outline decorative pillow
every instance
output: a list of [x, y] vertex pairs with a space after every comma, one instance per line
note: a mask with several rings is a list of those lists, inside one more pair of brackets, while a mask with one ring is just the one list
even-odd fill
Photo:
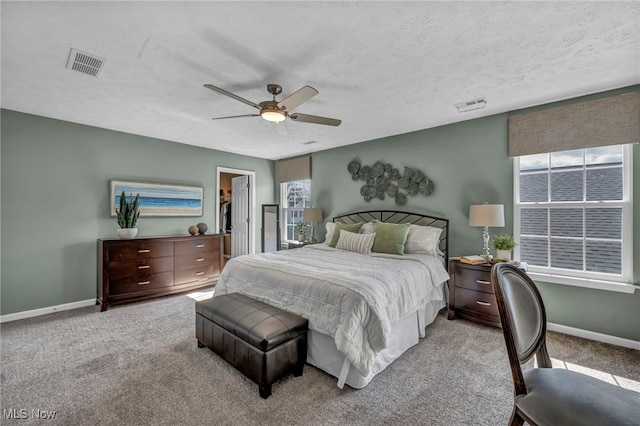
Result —
[[326, 231], [325, 238], [325, 243], [329, 245], [331, 242], [335, 229], [335, 225], [337, 225], [333, 222], [327, 222], [325, 226]]
[[364, 234], [351, 232], [341, 229], [339, 238], [335, 248], [361, 253], [369, 254], [371, 253], [371, 249], [376, 233], [368, 233]]
[[363, 223], [359, 222], [360, 223], [348, 224], [335, 223], [335, 226], [333, 234], [329, 244], [330, 247], [335, 247], [337, 243], [340, 236], [340, 231], [343, 230], [358, 233]]
[[423, 226], [411, 224], [409, 227], [407, 238], [405, 245], [405, 253], [410, 254], [429, 254], [434, 256], [438, 255], [440, 236], [442, 232], [442, 229], [429, 226]]
[[372, 249], [373, 252], [385, 253], [402, 255], [404, 252], [404, 246], [406, 241], [409, 228], [409, 224], [394, 224], [374, 222], [373, 225], [376, 236]]
[[373, 222], [364, 223], [361, 228], [360, 231], [361, 234], [367, 234], [374, 233], [373, 224], [374, 222], [378, 222], [376, 221], [371, 221]]

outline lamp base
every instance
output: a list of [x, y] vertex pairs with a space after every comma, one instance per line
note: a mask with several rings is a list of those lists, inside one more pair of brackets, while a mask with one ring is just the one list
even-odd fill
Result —
[[488, 226], [485, 226], [483, 232], [483, 247], [481, 257], [482, 257], [489, 263], [493, 258], [489, 251], [489, 241], [490, 237], [489, 235]]

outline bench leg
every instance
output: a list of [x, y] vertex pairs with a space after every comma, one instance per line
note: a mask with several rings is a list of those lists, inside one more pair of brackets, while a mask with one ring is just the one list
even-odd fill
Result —
[[205, 345], [201, 342], [198, 340], [198, 348], [203, 348]]
[[298, 377], [302, 376], [303, 372], [304, 365], [302, 362], [301, 364], [296, 366], [293, 371], [293, 375], [296, 377]]
[[271, 395], [272, 391], [272, 385], [267, 385], [265, 386], [259, 386], [259, 390], [260, 396], [264, 399], [266, 399]]

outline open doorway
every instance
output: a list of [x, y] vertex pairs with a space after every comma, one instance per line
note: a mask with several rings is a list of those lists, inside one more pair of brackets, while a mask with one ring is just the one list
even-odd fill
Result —
[[255, 252], [255, 234], [254, 230], [255, 216], [255, 172], [245, 170], [222, 167], [217, 167], [216, 198], [216, 228], [218, 232], [224, 235], [224, 259]]

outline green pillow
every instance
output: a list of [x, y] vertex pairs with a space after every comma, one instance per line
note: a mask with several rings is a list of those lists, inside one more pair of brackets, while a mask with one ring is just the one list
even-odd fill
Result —
[[395, 224], [375, 222], [373, 224], [374, 231], [376, 235], [372, 248], [372, 252], [384, 253], [402, 255], [404, 252], [404, 247], [407, 237], [409, 229], [409, 224]]
[[330, 247], [335, 247], [339, 239], [341, 230], [345, 230], [351, 232], [358, 233], [362, 225], [362, 221], [358, 223], [350, 224], [346, 224], [336, 223], [334, 232], [330, 243]]

